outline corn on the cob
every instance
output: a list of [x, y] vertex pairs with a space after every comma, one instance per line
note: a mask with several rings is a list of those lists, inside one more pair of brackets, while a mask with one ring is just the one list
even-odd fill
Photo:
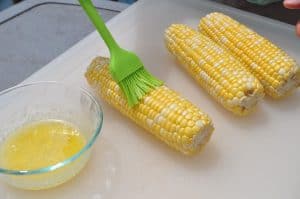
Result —
[[300, 85], [300, 70], [295, 61], [282, 50], [252, 30], [229, 17], [221, 13], [211, 13], [200, 20], [199, 27], [200, 32], [206, 35], [223, 47], [227, 49], [239, 59], [247, 69], [253, 73], [260, 81], [264, 87], [265, 93], [275, 98], [278, 98], [286, 95]]
[[227, 109], [238, 115], [243, 115], [249, 113], [257, 103], [257, 102], [263, 95], [263, 88], [259, 81], [249, 72], [241, 66], [241, 63], [234, 58], [230, 53], [224, 50], [213, 42], [210, 39], [185, 25], [179, 24], [173, 24], [165, 31], [165, 39], [166, 45], [169, 50], [179, 61], [196, 81], [211, 95]]
[[140, 102], [135, 106], [131, 108], [128, 105], [117, 83], [112, 78], [108, 69], [109, 59], [101, 57], [96, 57], [89, 67], [85, 75], [87, 80], [89, 83], [103, 99], [113, 106], [123, 114], [128, 117], [136, 123], [153, 134], [158, 138], [166, 143], [170, 146], [185, 154], [192, 154], [201, 149], [208, 141], [214, 129], [210, 118], [190, 102], [182, 98], [175, 92], [165, 86], [161, 86], [146, 94]]

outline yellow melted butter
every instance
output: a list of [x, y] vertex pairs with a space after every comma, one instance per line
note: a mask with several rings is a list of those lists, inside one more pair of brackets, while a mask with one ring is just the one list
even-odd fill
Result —
[[46, 120], [28, 124], [18, 129], [7, 138], [0, 147], [0, 167], [13, 170], [30, 170], [50, 166], [60, 162], [70, 157], [75, 154], [84, 147], [86, 140], [84, 136], [79, 131], [79, 130], [70, 124], [62, 121], [54, 120]]

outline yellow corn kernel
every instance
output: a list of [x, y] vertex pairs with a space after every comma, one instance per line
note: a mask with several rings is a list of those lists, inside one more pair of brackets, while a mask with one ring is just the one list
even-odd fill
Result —
[[200, 20], [199, 27], [200, 32], [211, 38], [215, 42], [227, 49], [238, 59], [242, 62], [244, 66], [258, 78], [264, 87], [265, 93], [277, 99], [288, 94], [297, 87], [300, 86], [300, 70], [295, 60], [288, 56], [285, 52], [269, 41], [244, 25], [221, 13], [211, 13]]
[[[123, 114], [170, 146], [187, 155], [192, 154], [200, 150], [209, 140], [214, 129], [210, 118], [191, 103], [181, 97], [175, 92], [165, 86], [161, 86], [151, 91], [143, 97], [139, 104], [131, 108], [128, 105], [125, 98], [121, 92], [117, 83], [112, 78], [108, 70], [109, 58], [97, 57], [92, 62], [85, 75], [88, 82], [95, 90], [97, 94]], [[184, 116], [191, 113], [193, 117], [188, 119]]]
[[241, 63], [234, 58], [231, 54], [214, 43], [207, 37], [190, 28], [187, 26], [179, 24], [172, 24], [165, 32], [165, 42], [168, 49], [179, 61], [195, 80], [212, 96], [227, 109], [238, 115], [244, 115], [253, 110], [259, 99], [263, 97], [263, 88], [259, 81], [249, 72], [241, 66]]

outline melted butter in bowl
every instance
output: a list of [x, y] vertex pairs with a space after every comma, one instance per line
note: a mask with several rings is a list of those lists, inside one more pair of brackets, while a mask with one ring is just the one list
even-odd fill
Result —
[[86, 90], [75, 86], [57, 82], [39, 82], [17, 86], [0, 92], [0, 179], [8, 184], [18, 188], [30, 190], [37, 190], [55, 187], [70, 180], [82, 170], [88, 161], [94, 144], [101, 130], [103, 119], [102, 109], [93, 96]]
[[0, 147], [0, 163], [1, 167], [13, 170], [32, 170], [54, 165], [72, 156], [84, 147], [86, 140], [85, 138], [75, 126], [69, 123], [57, 120], [46, 120], [27, 124], [18, 129], [9, 135], [9, 136]]

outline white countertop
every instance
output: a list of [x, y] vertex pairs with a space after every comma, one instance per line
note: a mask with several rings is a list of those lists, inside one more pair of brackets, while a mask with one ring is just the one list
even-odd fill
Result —
[[[293, 27], [276, 21], [203, 0], [142, 0], [112, 19], [108, 24], [113, 34], [123, 47], [135, 51], [142, 59], [145, 65], [152, 73], [165, 81], [168, 86], [178, 91], [202, 109], [212, 117], [216, 129], [209, 144], [202, 153], [192, 157], [186, 157], [172, 150], [145, 131], [138, 127], [122, 116], [116, 111], [100, 100], [104, 110], [104, 125], [102, 130], [103, 134], [97, 142], [92, 158], [85, 170], [71, 182], [52, 190], [33, 192], [19, 190], [0, 184], [1, 198], [6, 199], [48, 199], [52, 198], [67, 199], [71, 198], [94, 199], [120, 198], [125, 199], [168, 199], [198, 198], [215, 199], [293, 199], [300, 198], [300, 154], [300, 134], [298, 124], [300, 120], [300, 91], [284, 100], [278, 101], [267, 99], [263, 101], [256, 112], [246, 117], [237, 117], [225, 110], [201, 89], [178, 65], [164, 47], [163, 38], [164, 29], [171, 23], [185, 23], [196, 28], [199, 18], [212, 11], [222, 11], [243, 22], [278, 44], [300, 63], [300, 39], [296, 38]], [[108, 55], [107, 50], [97, 33], [93, 33], [28, 79], [27, 82], [34, 81], [57, 80], [88, 88], [83, 75], [87, 65], [96, 55]]]

